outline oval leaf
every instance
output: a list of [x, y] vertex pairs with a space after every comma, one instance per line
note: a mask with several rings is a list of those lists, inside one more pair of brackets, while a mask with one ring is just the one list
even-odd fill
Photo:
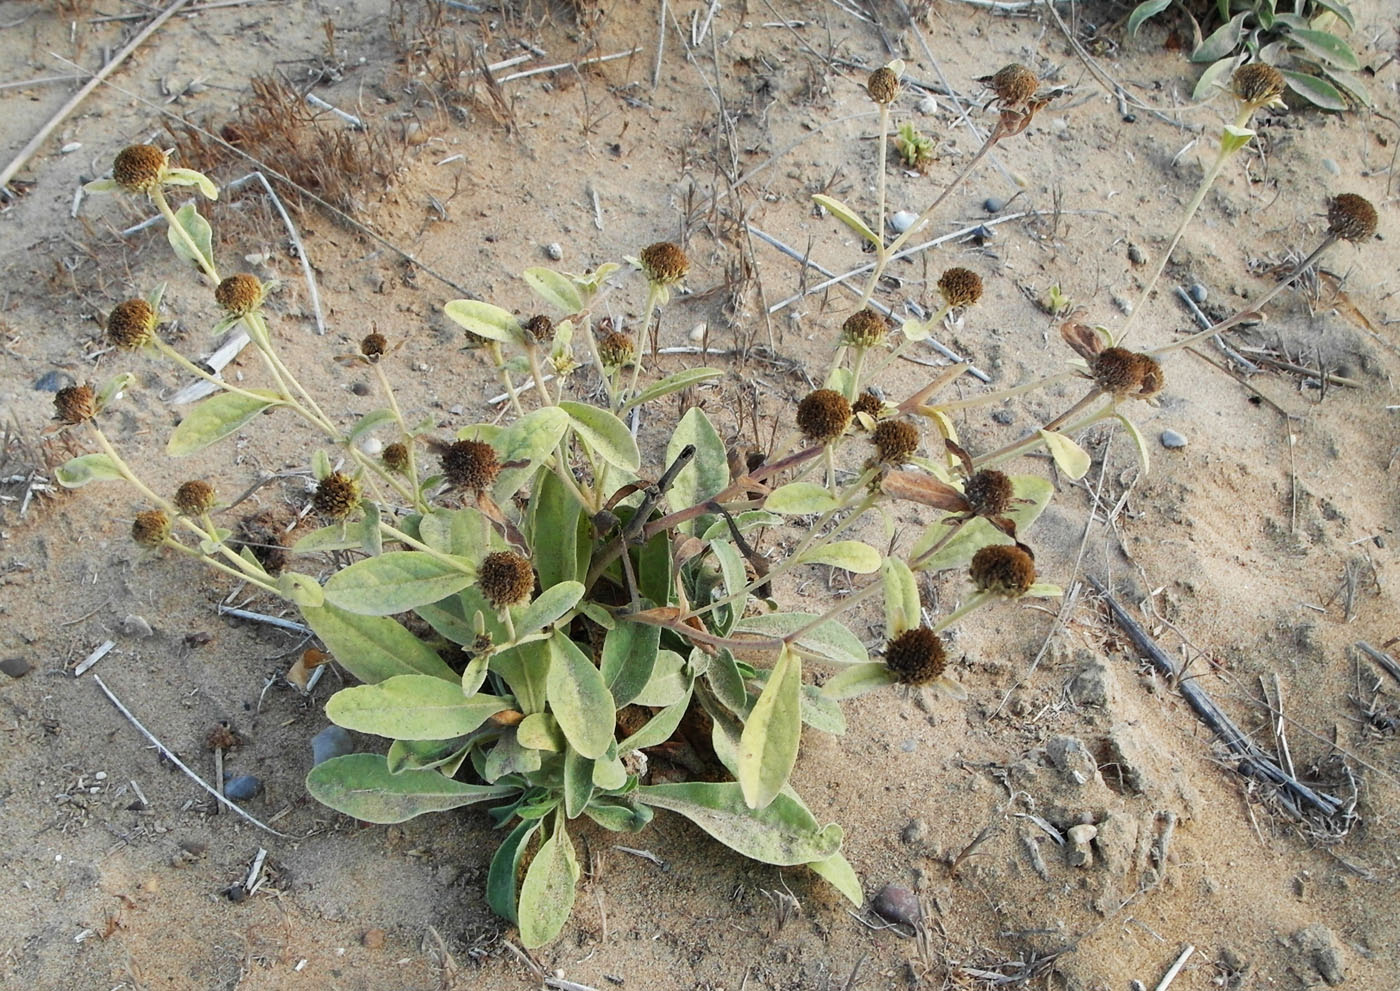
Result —
[[502, 343], [519, 344], [521, 340], [519, 323], [513, 315], [504, 309], [482, 301], [460, 299], [450, 301], [444, 305], [444, 312], [451, 320], [477, 336]]
[[921, 624], [921, 603], [914, 573], [905, 562], [895, 557], [885, 558], [881, 568], [884, 600], [885, 628], [885, 639], [892, 639], [899, 634]]
[[[865, 663], [869, 661], [868, 652], [862, 642], [845, 626], [835, 619], [820, 623], [803, 633], [794, 643], [803, 650], [824, 660], [843, 665]], [[768, 637], [785, 637], [808, 625], [819, 617], [804, 613], [771, 613], [744, 617], [736, 626], [735, 632], [746, 632]]]
[[175, 217], [180, 229], [184, 230], [198, 253], [193, 252], [185, 237], [181, 237], [174, 226], [167, 228], [167, 236], [174, 253], [183, 260], [195, 263], [208, 270], [213, 269], [212, 242], [212, 228], [208, 221], [198, 213], [195, 203], [191, 202], [175, 210]]
[[307, 788], [314, 798], [333, 809], [367, 822], [385, 824], [402, 822], [419, 815], [507, 797], [519, 788], [468, 784], [450, 779], [435, 770], [407, 770], [396, 774], [391, 772], [383, 755], [352, 754], [326, 760], [312, 768], [306, 779]]
[[878, 237], [855, 211], [842, 202], [824, 194], [815, 194], [812, 200], [851, 229], [866, 239], [871, 243], [878, 246], [880, 242]]
[[836, 508], [838, 504], [836, 497], [824, 486], [808, 482], [792, 482], [776, 489], [764, 500], [764, 508], [772, 512], [784, 515], [808, 515], [826, 512]]
[[1331, 84], [1317, 77], [1289, 70], [1280, 70], [1290, 89], [1297, 93], [1319, 108], [1334, 111], [1345, 111], [1348, 105], [1341, 93]]
[[683, 390], [697, 384], [717, 378], [725, 373], [719, 369], [703, 367], [683, 370], [666, 377], [645, 389], [624, 406], [624, 411], [635, 406], [639, 406], [666, 395]]
[[595, 758], [602, 756], [613, 741], [616, 713], [612, 697], [600, 671], [579, 648], [559, 630], [549, 639], [550, 665], [546, 681], [546, 694], [550, 708], [570, 745], [584, 757]]
[[211, 396], [193, 407], [172, 433], [167, 444], [166, 453], [173, 457], [183, 457], [201, 450], [233, 433], [261, 412], [282, 402], [277, 394], [267, 390], [248, 390], [251, 394], [224, 392]]
[[629, 622], [620, 622], [605, 636], [600, 662], [601, 672], [616, 706], [620, 707], [631, 702], [641, 694], [650, 680], [657, 661], [660, 632], [659, 627]]
[[457, 684], [457, 676], [439, 655], [400, 624], [389, 618], [354, 614], [329, 605], [314, 608], [304, 607], [300, 610], [304, 619], [340, 665], [362, 682], [374, 684], [395, 676], [407, 674], [425, 674]]
[[644, 786], [635, 793], [641, 802], [685, 816], [714, 838], [744, 856], [757, 861], [782, 866], [804, 864], [826, 859], [839, 851], [842, 835], [840, 827], [832, 824], [822, 828], [800, 802], [786, 794], [779, 794], [764, 810], [752, 811], [746, 805], [738, 783], [687, 782]]
[[585, 588], [582, 583], [575, 581], [566, 581], [553, 586], [545, 591], [525, 608], [514, 619], [516, 629], [519, 634], [532, 633], [541, 630], [557, 621], [572, 610], [584, 594]]
[[1086, 474], [1091, 464], [1090, 456], [1072, 440], [1060, 432], [1040, 430], [1040, 434], [1060, 470], [1072, 479], [1078, 480]]
[[1336, 68], [1347, 71], [1356, 71], [1360, 69], [1360, 63], [1356, 54], [1344, 40], [1327, 32], [1308, 29], [1295, 29], [1288, 32], [1289, 40], [1312, 55]]
[[860, 909], [864, 904], [862, 888], [858, 878], [850, 864], [842, 854], [837, 853], [823, 860], [810, 862], [807, 866], [833, 886], [855, 906]]
[[[673, 511], [679, 511], [709, 498], [723, 490], [729, 483], [728, 463], [726, 446], [706, 414], [698, 407], [691, 407], [685, 413], [677, 425], [667, 446], [666, 463], [670, 465], [687, 445], [695, 445], [695, 454], [691, 462], [677, 474], [667, 496], [667, 502]], [[687, 520], [679, 528], [687, 533], [693, 533], [698, 523], [694, 520]], [[708, 527], [711, 516], [701, 516], [702, 530]]]
[[878, 689], [897, 683], [897, 677], [882, 663], [867, 663], [847, 668], [826, 682], [821, 689], [821, 694], [829, 699], [842, 700], [856, 697]]
[[596, 406], [570, 401], [561, 401], [557, 406], [568, 414], [573, 428], [591, 450], [609, 463], [627, 472], [636, 472], [640, 466], [641, 460], [636, 442], [625, 423], [609, 411]]
[[474, 570], [466, 560], [456, 566], [428, 553], [417, 551], [396, 551], [358, 561], [333, 575], [324, 586], [327, 602], [347, 611], [364, 615], [386, 616], [436, 602], [472, 584], [475, 579]]
[[882, 558], [879, 552], [873, 547], [860, 541], [852, 540], [841, 540], [825, 544], [819, 544], [801, 553], [796, 560], [802, 563], [816, 563], [840, 568], [858, 574], [869, 574], [879, 570]]
[[55, 479], [66, 488], [75, 489], [93, 482], [122, 480], [123, 475], [109, 456], [102, 453], [93, 453], [72, 458], [55, 469]]
[[748, 716], [740, 740], [738, 759], [738, 779], [748, 808], [757, 810], [767, 807], [787, 782], [797, 756], [801, 731], [800, 691], [801, 685], [801, 660], [791, 649], [784, 647], [763, 690]]
[[1149, 19], [1165, 10], [1173, 0], [1145, 0], [1133, 10], [1128, 19], [1127, 28], [1129, 36], [1135, 36], [1143, 24]]
[[481, 726], [491, 716], [513, 706], [513, 699], [481, 694], [469, 697], [463, 695], [459, 684], [426, 675], [411, 674], [393, 677], [376, 684], [351, 687], [335, 693], [326, 704], [326, 715], [338, 725], [351, 730], [401, 740], [444, 740], [467, 734]]
[[566, 314], [579, 313], [584, 307], [584, 303], [575, 284], [565, 275], [544, 267], [532, 267], [525, 270], [522, 276], [527, 285], [543, 300]]
[[571, 913], [579, 870], [572, 844], [564, 830], [560, 828], [555, 835], [546, 840], [531, 863], [522, 886], [518, 906], [518, 924], [523, 945], [530, 949], [541, 947], [557, 936]]

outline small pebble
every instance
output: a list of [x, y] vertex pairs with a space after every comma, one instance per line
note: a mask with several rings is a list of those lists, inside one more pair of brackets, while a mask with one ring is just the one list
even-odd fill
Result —
[[1127, 251], [1130, 262], [1135, 265], [1142, 265], [1146, 263], [1147, 257], [1141, 248], [1135, 244], [1130, 244]]
[[900, 743], [899, 747], [902, 752], [911, 753], [917, 750], [918, 746], [917, 740], [911, 739], [906, 739]]
[[1171, 429], [1167, 429], [1162, 431], [1159, 438], [1162, 446], [1168, 449], [1180, 449], [1187, 446], [1188, 441], [1185, 435]]
[[94, 779], [98, 781], [102, 781], [106, 780], [108, 776], [107, 772], [103, 771], [99, 771], [94, 774]]
[[383, 441], [376, 437], [370, 436], [361, 441], [359, 446], [363, 453], [370, 457], [377, 457], [382, 453], [384, 446]]
[[332, 758], [346, 755], [353, 752], [354, 746], [350, 733], [342, 727], [330, 725], [310, 739], [314, 766]]
[[352, 393], [358, 396], [364, 396], [369, 394], [371, 390], [367, 383], [357, 381], [351, 384], [351, 389]]
[[545, 252], [548, 258], [554, 261], [560, 261], [563, 257], [563, 250], [561, 245], [556, 242], [551, 242], [545, 248]]
[[262, 780], [253, 775], [241, 775], [227, 781], [224, 791], [225, 797], [231, 801], [238, 802], [250, 800], [260, 794], [264, 786]]
[[386, 939], [385, 931], [381, 928], [374, 928], [366, 931], [361, 938], [362, 945], [369, 949], [375, 950], [380, 949], [385, 945]]
[[449, 408], [449, 414], [453, 416], [461, 416], [465, 411], [463, 406], [459, 404], [455, 404]]
[[698, 344], [703, 342], [708, 331], [707, 322], [701, 322], [691, 329], [688, 335], [689, 340], [693, 343]]
[[936, 99], [930, 94], [925, 94], [918, 103], [917, 108], [921, 114], [929, 115], [937, 112], [938, 106]]
[[929, 827], [926, 821], [920, 818], [916, 818], [906, 825], [901, 833], [901, 839], [907, 845], [919, 844], [927, 839], [929, 832]]
[[1001, 425], [1011, 425], [1015, 419], [1014, 413], [1008, 409], [1001, 409], [994, 411], [991, 415], [992, 420]]
[[1329, 158], [1325, 158], [1320, 162], [1325, 170], [1334, 175], [1341, 175], [1341, 168], [1335, 160]]
[[1188, 289], [1188, 294], [1195, 303], [1199, 305], [1205, 303], [1208, 297], [1208, 289], [1202, 284], [1198, 282], [1192, 284]]
[[907, 888], [895, 885], [887, 885], [876, 895], [871, 907], [876, 913], [890, 922], [912, 925], [918, 921], [921, 916], [921, 911], [918, 899], [914, 892]]
[[11, 657], [0, 660], [0, 671], [12, 678], [17, 679], [28, 673], [32, 668], [28, 661], [19, 657]]
[[153, 636], [153, 630], [149, 623], [142, 616], [129, 614], [120, 622], [118, 629], [124, 635], [145, 638]]
[[46, 373], [34, 382], [33, 388], [38, 391], [56, 392], [65, 387], [76, 384], [74, 378], [66, 372], [54, 370]]
[[969, 236], [972, 241], [979, 244], [984, 244], [994, 239], [995, 235], [993, 229], [985, 225], [979, 225], [971, 231]]
[[79, 150], [84, 146], [79, 142], [71, 142], [64, 145], [60, 150], [62, 154], [70, 154]]
[[889, 222], [892, 229], [899, 233], [903, 233], [909, 229], [917, 219], [918, 215], [909, 211], [898, 211], [891, 216]]
[[225, 890], [225, 894], [229, 901], [236, 904], [242, 902], [248, 897], [247, 892], [242, 884], [236, 884]]
[[995, 214], [1000, 212], [1006, 207], [1006, 201], [1000, 198], [994, 197], [989, 197], [983, 201], [983, 207], [984, 211], [990, 214]]

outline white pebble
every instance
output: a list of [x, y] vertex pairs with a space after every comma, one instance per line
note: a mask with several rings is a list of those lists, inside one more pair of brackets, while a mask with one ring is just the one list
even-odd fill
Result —
[[919, 101], [917, 109], [921, 114], [930, 115], [936, 113], [938, 109], [938, 105], [934, 97], [931, 94], [927, 94]]
[[1166, 429], [1161, 432], [1159, 440], [1163, 447], [1170, 449], [1179, 449], [1187, 446], [1188, 441], [1185, 435], [1170, 429]]
[[104, 771], [97, 771], [94, 776], [95, 780], [101, 781], [106, 780], [108, 774]]
[[70, 154], [81, 149], [84, 146], [79, 142], [71, 142], [64, 145], [61, 149], [61, 154]]
[[1341, 169], [1337, 162], [1330, 158], [1325, 158], [1320, 162], [1325, 170], [1334, 175], [1341, 175]]
[[376, 437], [371, 436], [365, 438], [361, 441], [359, 446], [363, 453], [371, 457], [377, 457], [382, 453], [384, 446], [383, 441]]
[[918, 215], [909, 211], [898, 211], [890, 217], [890, 226], [898, 233], [903, 233], [909, 229], [917, 219]]
[[704, 340], [708, 330], [706, 322], [701, 322], [691, 329], [688, 336], [690, 341], [694, 343], [700, 343]]
[[551, 260], [558, 261], [563, 258], [563, 250], [561, 245], [556, 242], [550, 242], [545, 249], [547, 255]]

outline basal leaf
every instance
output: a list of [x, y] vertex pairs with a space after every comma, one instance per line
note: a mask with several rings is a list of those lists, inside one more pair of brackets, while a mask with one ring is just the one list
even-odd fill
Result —
[[577, 500], [555, 473], [546, 471], [537, 474], [528, 509], [527, 523], [534, 565], [542, 588], [550, 588], [564, 581], [574, 581], [583, 577], [587, 562], [580, 560], [580, 528], [582, 508]]
[[1279, 70], [1290, 88], [1316, 106], [1323, 109], [1337, 111], [1345, 111], [1348, 105], [1341, 93], [1330, 83], [1318, 77], [1290, 70]]
[[801, 664], [799, 656], [785, 646], [781, 651], [768, 681], [745, 722], [738, 754], [738, 780], [749, 809], [761, 809], [768, 806], [785, 785], [795, 763], [801, 734], [800, 690], [801, 684]]
[[540, 820], [524, 820], [516, 826], [498, 848], [492, 858], [488, 871], [486, 891], [488, 905], [497, 915], [513, 924], [518, 923], [517, 904], [517, 879], [521, 862], [531, 839], [540, 826]]
[[863, 907], [864, 901], [862, 888], [858, 878], [850, 864], [842, 854], [837, 853], [825, 859], [808, 863], [809, 868], [828, 882], [858, 908]]
[[250, 394], [223, 392], [213, 395], [194, 406], [172, 432], [167, 443], [166, 452], [170, 457], [183, 457], [201, 450], [233, 433], [264, 410], [280, 404], [281, 400], [276, 393], [266, 390], [246, 390]]
[[618, 752], [624, 754], [637, 750], [660, 745], [670, 740], [690, 704], [691, 696], [688, 690], [681, 699], [652, 716], [641, 728], [618, 744]]
[[650, 707], [665, 707], [673, 704], [690, 690], [692, 680], [687, 672], [685, 659], [672, 650], [659, 650], [656, 655], [650, 678], [643, 687], [631, 701], [634, 704]]
[[1244, 22], [1252, 15], [1246, 11], [1236, 15], [1218, 28], [1200, 44], [1190, 56], [1190, 60], [1197, 63], [1212, 62], [1228, 55], [1236, 50], [1239, 46], [1244, 34]]
[[643, 691], [650, 679], [657, 660], [660, 627], [624, 621], [618, 623], [605, 636], [599, 667], [617, 708], [630, 703]]
[[453, 780], [434, 770], [407, 770], [397, 774], [391, 772], [383, 755], [352, 754], [326, 760], [312, 768], [306, 779], [308, 791], [321, 803], [350, 816], [370, 823], [387, 824], [402, 822], [424, 813], [447, 810], [475, 803], [505, 798], [518, 789], [508, 786], [469, 784]]
[[577, 818], [588, 804], [593, 792], [593, 771], [594, 761], [584, 757], [571, 747], [565, 750], [563, 784], [563, 805], [567, 819]]
[[454, 759], [464, 748], [464, 738], [459, 737], [449, 740], [395, 740], [391, 743], [385, 760], [391, 773], [398, 774], [408, 770], [422, 770], [438, 768]]
[[563, 751], [568, 746], [556, 720], [548, 713], [538, 712], [526, 716], [516, 727], [516, 737], [521, 746], [533, 750], [555, 753]]
[[766, 807], [756, 811], [748, 808], [738, 783], [688, 782], [641, 786], [636, 793], [639, 801], [685, 816], [714, 838], [745, 857], [764, 863], [787, 866], [827, 859], [839, 851], [842, 835], [840, 827], [832, 824], [822, 828], [800, 802], [786, 794], [780, 794]]
[[570, 418], [572, 428], [590, 449], [609, 463], [629, 473], [635, 473], [640, 466], [640, 454], [636, 441], [625, 423], [608, 410], [592, 405], [569, 401], [561, 401], [558, 405]]
[[529, 949], [537, 948], [553, 940], [561, 931], [571, 912], [575, 897], [579, 869], [572, 844], [566, 832], [561, 827], [542, 846], [531, 863], [521, 888], [518, 906], [518, 923], [522, 944]]
[[546, 683], [546, 689], [549, 706], [570, 745], [585, 757], [596, 758], [602, 755], [613, 741], [616, 716], [612, 697], [600, 671], [562, 631], [556, 631], [549, 640], [550, 662]]
[[315, 608], [301, 608], [301, 615], [340, 665], [362, 682], [374, 684], [395, 676], [407, 674], [425, 674], [457, 684], [457, 676], [438, 654], [397, 622], [388, 618], [350, 613], [328, 604]]
[[520, 711], [530, 714], [543, 711], [546, 704], [546, 678], [552, 663], [552, 653], [547, 640], [535, 640], [501, 650], [493, 654], [490, 662], [491, 670], [504, 678], [516, 697]]
[[1291, 42], [1328, 65], [1346, 71], [1356, 71], [1360, 69], [1360, 61], [1350, 46], [1342, 39], [1325, 31], [1306, 29], [1295, 29], [1289, 31], [1287, 36]]
[[1129, 36], [1135, 36], [1145, 22], [1166, 9], [1171, 4], [1172, 0], [1146, 0], [1138, 4], [1129, 16], [1127, 23], [1127, 31]]
[[338, 725], [350, 730], [401, 740], [442, 740], [464, 735], [478, 728], [493, 714], [513, 707], [514, 699], [485, 694], [464, 697], [459, 684], [426, 675], [413, 674], [396, 676], [372, 685], [364, 685], [343, 689], [333, 695], [326, 705], [327, 716]]
[[328, 602], [344, 610], [365, 615], [386, 616], [436, 602], [475, 582], [475, 567], [464, 559], [451, 563], [422, 551], [395, 551], [358, 561], [333, 575], [326, 581], [325, 594]]

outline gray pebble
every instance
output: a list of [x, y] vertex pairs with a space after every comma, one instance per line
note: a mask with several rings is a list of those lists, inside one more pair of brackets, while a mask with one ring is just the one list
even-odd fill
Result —
[[123, 635], [145, 638], [153, 636], [153, 630], [148, 621], [138, 615], [131, 614], [126, 616], [117, 627]]
[[995, 214], [1000, 212], [1006, 207], [1006, 201], [996, 197], [989, 197], [983, 201], [983, 207], [984, 211], [990, 214]]
[[1198, 282], [1193, 284], [1188, 288], [1188, 293], [1192, 300], [1199, 305], [1205, 303], [1208, 297], [1208, 289], [1202, 284]]
[[560, 261], [563, 257], [563, 250], [561, 245], [556, 242], [552, 242], [545, 246], [545, 254], [553, 261]]
[[311, 740], [313, 766], [333, 758], [350, 754], [354, 749], [354, 744], [349, 732], [342, 727], [331, 725], [316, 734]]
[[921, 114], [929, 115], [937, 112], [938, 106], [936, 99], [931, 95], [927, 94], [918, 102], [918, 109]]
[[984, 244], [994, 239], [995, 233], [992, 228], [985, 225], [979, 225], [971, 231], [969, 236], [971, 240], [978, 244]]
[[903, 233], [909, 229], [914, 223], [918, 219], [918, 215], [910, 211], [898, 211], [891, 215], [889, 222], [890, 227], [897, 233]]
[[463, 406], [459, 404], [455, 404], [449, 408], [449, 414], [453, 416], [461, 416], [465, 411]]
[[904, 887], [893, 885], [886, 885], [876, 896], [872, 904], [873, 911], [890, 922], [913, 925], [921, 918], [921, 911], [918, 899], [913, 891]]
[[1000, 409], [993, 412], [991, 415], [992, 420], [1001, 425], [1011, 425], [1015, 419], [1014, 413], [1008, 409]]
[[1188, 440], [1186, 436], [1174, 430], [1167, 429], [1162, 431], [1159, 438], [1162, 446], [1168, 449], [1180, 449], [1187, 446]]
[[1320, 162], [1325, 170], [1334, 175], [1341, 175], [1341, 169], [1337, 162], [1330, 158], [1325, 158]]
[[0, 671], [12, 678], [19, 679], [31, 670], [31, 666], [26, 659], [18, 657], [11, 657], [0, 660]]
[[249, 775], [241, 775], [230, 779], [226, 782], [224, 790], [225, 797], [231, 801], [238, 802], [250, 800], [260, 794], [263, 790], [263, 782], [255, 776]]
[[1130, 262], [1135, 265], [1142, 265], [1146, 263], [1147, 257], [1141, 248], [1135, 244], [1130, 244], [1127, 251]]
[[916, 818], [906, 825], [901, 832], [901, 840], [908, 845], [912, 845], [924, 842], [928, 838], [929, 830], [927, 822], [920, 818]]
[[367, 383], [358, 381], [351, 384], [351, 390], [354, 395], [360, 396], [364, 396], [369, 394], [371, 390]]
[[56, 392], [65, 387], [75, 385], [75, 379], [66, 372], [53, 370], [46, 373], [34, 382], [33, 388], [38, 391]]

